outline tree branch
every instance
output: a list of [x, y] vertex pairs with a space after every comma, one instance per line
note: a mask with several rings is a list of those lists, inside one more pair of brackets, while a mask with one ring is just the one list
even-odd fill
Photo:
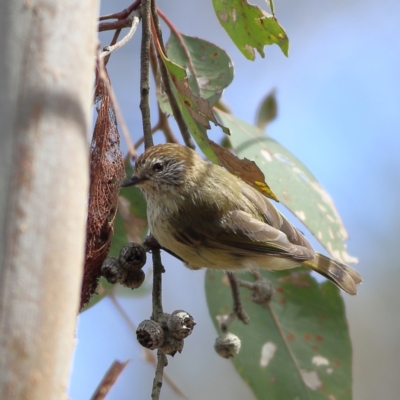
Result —
[[141, 99], [140, 103], [140, 107], [142, 115], [143, 132], [145, 147], [146, 150], [154, 144], [152, 139], [149, 100], [149, 93], [150, 89], [149, 76], [150, 54], [151, 29], [150, 25], [151, 11], [151, 0], [142, 0], [142, 31], [141, 54], [141, 67], [140, 90]]
[[153, 382], [153, 387], [151, 396], [153, 400], [157, 400], [159, 399], [163, 381], [163, 375], [164, 367], [168, 365], [168, 361], [166, 356], [161, 350], [157, 350], [157, 365], [155, 375]]
[[161, 256], [160, 249], [152, 249], [153, 265], [153, 289], [152, 294], [153, 300], [152, 319], [158, 322], [163, 319], [164, 316], [162, 302], [162, 275], [165, 271], [161, 261]]
[[[131, 24], [131, 28], [128, 33], [123, 39], [116, 43], [108, 46], [104, 47], [103, 51], [100, 55], [101, 59], [102, 58], [109, 56], [113, 51], [117, 50], [129, 42], [135, 33], [139, 24], [140, 18], [140, 9], [132, 11], [132, 12], [127, 19], [127, 21]], [[119, 28], [116, 32], [120, 32]]]

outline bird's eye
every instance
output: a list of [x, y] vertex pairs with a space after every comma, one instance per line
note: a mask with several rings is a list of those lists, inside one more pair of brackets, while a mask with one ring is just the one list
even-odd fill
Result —
[[157, 172], [161, 172], [162, 171], [164, 167], [162, 163], [155, 163], [153, 166], [153, 171]]

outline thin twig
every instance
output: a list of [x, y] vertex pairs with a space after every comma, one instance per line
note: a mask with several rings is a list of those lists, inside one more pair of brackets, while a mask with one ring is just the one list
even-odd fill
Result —
[[127, 28], [131, 27], [128, 21], [126, 17], [125, 19], [109, 22], [100, 23], [98, 27], [98, 32], [100, 32]]
[[136, 156], [136, 151], [130, 136], [129, 131], [126, 124], [117, 100], [113, 90], [106, 72], [102, 58], [98, 57], [98, 70], [99, 78], [101, 78], [106, 87], [109, 95], [111, 99], [117, 119], [121, 127], [122, 132], [125, 138], [129, 153], [132, 157]]
[[130, 23], [131, 24], [131, 28], [126, 36], [118, 42], [112, 45], [106, 46], [103, 50], [103, 51], [100, 55], [101, 58], [108, 56], [114, 51], [120, 48], [130, 41], [135, 33], [139, 24], [140, 18], [140, 8], [137, 10], [132, 11], [132, 12], [127, 19]]
[[163, 381], [163, 375], [164, 367], [168, 365], [168, 363], [166, 355], [160, 350], [158, 350], [157, 353], [157, 365], [155, 375], [153, 382], [153, 386], [151, 398], [154, 400], [158, 400], [160, 396], [161, 389]]
[[160, 249], [152, 249], [153, 267], [153, 288], [152, 295], [153, 299], [152, 310], [152, 319], [158, 322], [164, 317], [163, 313], [162, 300], [162, 275], [165, 271], [161, 261], [161, 256]]
[[[112, 40], [109, 46], [113, 46], [116, 42], [117, 43], [118, 38], [122, 30], [123, 29], [117, 29], [114, 33], [113, 39]], [[109, 56], [104, 57], [104, 66], [106, 66], [108, 64], [111, 54], [107, 55]]]
[[99, 384], [91, 398], [91, 400], [103, 400], [106, 396], [111, 388], [114, 384], [125, 367], [129, 362], [128, 360], [122, 363], [118, 361], [114, 361], [104, 376], [102, 380]]
[[[152, 249], [153, 263], [153, 280], [152, 303], [152, 319], [156, 321], [161, 321], [164, 317], [162, 303], [162, 275], [165, 271], [161, 261], [161, 256], [160, 249]], [[157, 353], [157, 365], [155, 373], [155, 377], [153, 382], [152, 397], [153, 400], [158, 400], [159, 398], [162, 384], [164, 367], [168, 364], [166, 355], [159, 349]]]
[[181, 33], [177, 30], [175, 26], [159, 8], [157, 10], [158, 15], [163, 19], [163, 20], [169, 28], [175, 35], [176, 36], [178, 41], [181, 48], [184, 52], [186, 56], [190, 73], [194, 76], [198, 75], [197, 74], [192, 61], [192, 58], [189, 51], [182, 37]]
[[[157, 124], [151, 129], [153, 133], [158, 130], [162, 130], [164, 134], [166, 141], [170, 143], [178, 143], [177, 139], [173, 133], [170, 127], [167, 114], [162, 110], [158, 102], [158, 110], [159, 120]], [[154, 42], [152, 40], [150, 50], [150, 59], [151, 67], [156, 85], [156, 91], [161, 91], [161, 78], [157, 58], [157, 54]]]
[[237, 282], [240, 287], [243, 287], [248, 289], [251, 290], [254, 288], [254, 283], [252, 282], [237, 279]]
[[159, 53], [161, 51], [165, 57], [166, 53], [162, 38], [162, 34], [158, 18], [157, 8], [154, 2], [152, 2], [152, 27], [154, 31], [154, 37], [158, 54], [160, 70], [165, 92], [166, 93], [171, 106], [172, 111], [186, 146], [195, 149], [195, 147], [189, 131], [172, 91], [169, 75], [167, 69], [164, 64]]
[[113, 19], [118, 19], [120, 20], [125, 18], [131, 14], [131, 12], [139, 6], [141, 2], [141, 0], [136, 0], [136, 1], [132, 3], [132, 4], [122, 11], [117, 13], [100, 16], [99, 19], [100, 21], [104, 20]]
[[115, 286], [113, 286], [109, 293], [109, 297], [114, 306], [127, 324], [134, 335], [136, 336], [136, 327], [130, 319], [115, 296], [114, 291]]
[[236, 313], [238, 317], [242, 322], [246, 324], [249, 323], [249, 318], [243, 306], [241, 299], [239, 290], [239, 286], [236, 275], [234, 273], [228, 272], [227, 274], [231, 287], [234, 303], [233, 308]]
[[159, 119], [157, 126], [158, 124], [158, 129], [162, 131], [164, 134], [167, 143], [178, 143], [177, 139], [173, 133], [171, 128], [170, 127], [166, 113], [163, 112], [159, 106], [158, 105]]
[[157, 59], [157, 52], [155, 46], [154, 40], [152, 40], [150, 46], [150, 62], [153, 75], [156, 85], [157, 89], [161, 84], [161, 79], [158, 62]]
[[142, 31], [141, 54], [140, 92], [141, 97], [140, 108], [142, 114], [143, 132], [145, 146], [145, 150], [154, 145], [151, 132], [151, 125], [149, 101], [149, 93], [150, 89], [149, 76], [150, 52], [151, 30], [150, 24], [151, 14], [151, 0], [143, 0], [141, 5], [142, 11]]
[[231, 288], [233, 300], [233, 304], [232, 311], [228, 316], [228, 317], [221, 325], [221, 329], [224, 333], [236, 317], [245, 324], [248, 324], [250, 320], [243, 306], [240, 295], [239, 289], [239, 285], [235, 273], [227, 272], [226, 274], [229, 280]]

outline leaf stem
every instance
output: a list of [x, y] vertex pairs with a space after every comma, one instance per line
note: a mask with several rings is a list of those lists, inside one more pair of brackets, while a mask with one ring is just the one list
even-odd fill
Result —
[[188, 62], [188, 66], [192, 75], [196, 76], [197, 74], [192, 61], [192, 58], [188, 49], [182, 37], [181, 32], [177, 30], [175, 26], [159, 8], [158, 7], [157, 11], [159, 15], [164, 21], [166, 24], [175, 35], [177, 38], [181, 47], [185, 53]]
[[159, 61], [160, 71], [165, 92], [169, 100], [174, 117], [177, 123], [183, 139], [186, 145], [187, 146], [195, 150], [195, 146], [194, 144], [187, 126], [183, 118], [182, 114], [180, 110], [177, 102], [173, 94], [171, 83], [167, 69], [162, 59], [161, 60], [160, 52], [166, 58], [166, 53], [165, 48], [163, 43], [162, 34], [158, 18], [157, 7], [153, 1], [152, 12], [152, 23], [153, 35], [157, 51]]
[[228, 278], [230, 285], [232, 293], [233, 301], [233, 305], [232, 310], [228, 317], [221, 325], [221, 330], [225, 333], [232, 322], [233, 322], [236, 317], [245, 324], [249, 324], [250, 320], [244, 308], [241, 300], [239, 288], [239, 284], [237, 278], [235, 274], [231, 272], [227, 272], [226, 274]]

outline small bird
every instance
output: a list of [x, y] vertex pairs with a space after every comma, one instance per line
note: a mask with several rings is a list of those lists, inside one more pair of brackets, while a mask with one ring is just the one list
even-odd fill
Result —
[[140, 188], [144, 194], [147, 202], [147, 215], [150, 230], [160, 245], [181, 258], [190, 269], [208, 268], [232, 271], [249, 270], [260, 268], [271, 270], [283, 270], [303, 265], [323, 275], [349, 294], [357, 294], [356, 285], [362, 281], [360, 274], [352, 268], [342, 263], [315, 252], [302, 233], [293, 226], [274, 206], [269, 200], [255, 189], [223, 168], [205, 161], [192, 149], [176, 144], [167, 143], [150, 147], [137, 159], [132, 177], [122, 183], [122, 187], [134, 185]]

